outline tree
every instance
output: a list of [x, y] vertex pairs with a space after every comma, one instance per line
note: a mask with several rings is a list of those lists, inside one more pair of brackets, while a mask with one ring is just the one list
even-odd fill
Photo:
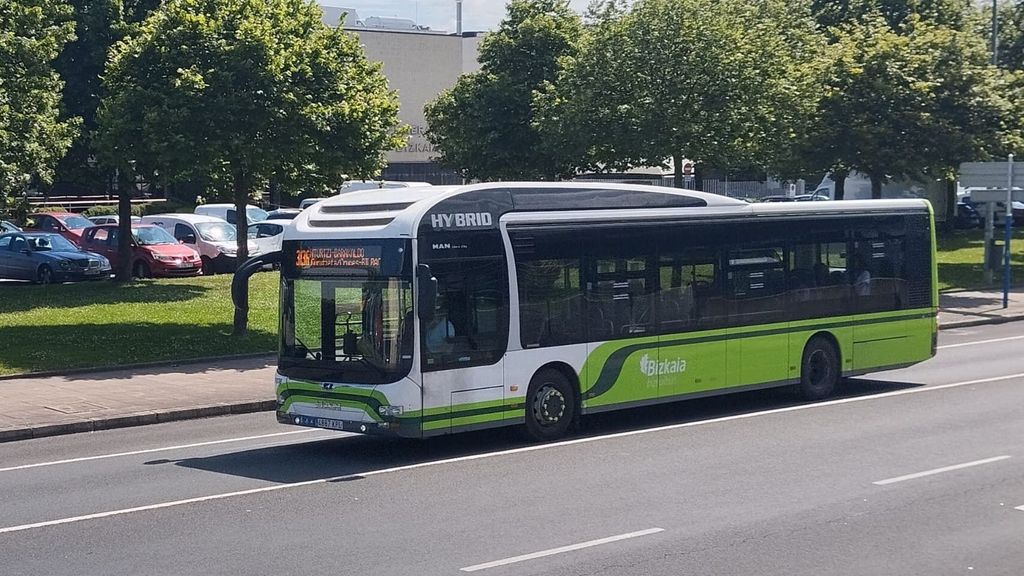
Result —
[[971, 0], [812, 0], [811, 7], [819, 24], [824, 30], [859, 21], [870, 15], [879, 16], [894, 30], [906, 23], [910, 17], [957, 29], [964, 29], [970, 25]]
[[838, 183], [851, 171], [859, 171], [871, 179], [873, 197], [880, 198], [882, 184], [892, 179], [949, 178], [960, 162], [985, 158], [1007, 147], [1020, 121], [1013, 119], [1013, 103], [1008, 99], [1009, 79], [987, 63], [988, 56], [983, 40], [974, 35], [912, 17], [896, 32], [882, 16], [876, 15], [835, 29], [836, 41], [826, 70], [824, 95], [819, 104], [819, 121], [806, 143], [810, 162], [833, 172]]
[[663, 166], [667, 158], [673, 160], [676, 186], [681, 186], [683, 158], [720, 167], [755, 166], [774, 172], [785, 158], [780, 152], [793, 144], [815, 103], [808, 67], [815, 61], [819, 43], [806, 4], [774, 0], [751, 3], [741, 0], [638, 0], [628, 13], [599, 22], [581, 45], [578, 55], [563, 58], [561, 74], [537, 96], [538, 118], [535, 124], [549, 143], [591, 169], [623, 169], [635, 166]]
[[508, 6], [508, 13], [497, 31], [485, 37], [480, 48], [481, 71], [461, 77], [455, 85], [426, 106], [425, 113], [429, 127], [427, 138], [439, 151], [439, 161], [456, 169], [466, 178], [491, 179], [549, 179], [573, 173], [573, 169], [560, 155], [544, 148], [537, 130], [533, 126], [533, 91], [555, 78], [558, 58], [575, 52], [576, 41], [583, 35], [582, 20], [569, 8], [567, 0], [512, 0]]
[[117, 171], [115, 167], [96, 163], [97, 152], [93, 140], [97, 125], [96, 120], [97, 110], [104, 95], [102, 77], [109, 51], [112, 45], [133, 33], [144, 18], [159, 5], [159, 0], [72, 0], [69, 3], [74, 11], [76, 39], [65, 46], [54, 64], [63, 81], [62, 102], [65, 115], [81, 118], [82, 122], [70, 149], [57, 166], [56, 176], [59, 181], [72, 182], [92, 188], [106, 188], [113, 185], [118, 193], [118, 212], [120, 220], [119, 248], [121, 267], [116, 272], [118, 280], [127, 282], [131, 277], [132, 269], [131, 226], [130, 221], [134, 174]]
[[73, 119], [63, 120], [59, 119], [59, 95], [62, 84], [52, 65], [63, 45], [73, 38], [73, 27], [70, 21], [70, 12], [63, 3], [53, 0], [0, 0], [0, 214], [7, 211], [13, 203], [13, 196], [24, 193], [30, 179], [35, 177], [48, 182], [52, 177], [54, 165], [68, 147], [77, 121]]
[[[389, 89], [378, 64], [369, 64], [356, 38], [341, 29], [332, 29], [322, 24], [320, 9], [304, 0], [168, 0], [142, 24], [139, 34], [114, 46], [103, 82], [108, 94], [98, 110], [99, 149], [105, 161], [128, 171], [130, 158], [144, 174], [160, 173], [161, 178], [201, 180], [211, 192], [227, 193], [236, 205], [237, 214], [244, 215], [251, 193], [265, 184], [272, 175], [338, 187], [347, 177], [366, 178], [376, 175], [384, 165], [384, 152], [404, 145], [405, 130], [397, 120], [397, 95]], [[238, 217], [236, 258], [240, 264], [247, 258], [247, 219]], [[245, 310], [235, 310], [235, 334], [246, 332]]]

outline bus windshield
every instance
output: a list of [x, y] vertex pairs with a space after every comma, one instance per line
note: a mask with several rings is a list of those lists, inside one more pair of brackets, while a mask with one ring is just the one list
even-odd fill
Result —
[[408, 374], [412, 366], [414, 324], [411, 275], [400, 266], [380, 265], [381, 258], [365, 255], [376, 251], [344, 247], [330, 248], [299, 249], [291, 253], [300, 266], [291, 262], [282, 266], [280, 373], [293, 378], [344, 383], [374, 384], [395, 382]]

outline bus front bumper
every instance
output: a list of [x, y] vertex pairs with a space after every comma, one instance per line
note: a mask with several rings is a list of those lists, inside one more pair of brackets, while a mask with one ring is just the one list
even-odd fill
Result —
[[411, 422], [392, 421], [388, 422], [370, 422], [293, 414], [277, 411], [277, 419], [279, 423], [301, 426], [356, 433], [376, 435], [420, 437], [418, 422], [415, 426], [410, 426]]

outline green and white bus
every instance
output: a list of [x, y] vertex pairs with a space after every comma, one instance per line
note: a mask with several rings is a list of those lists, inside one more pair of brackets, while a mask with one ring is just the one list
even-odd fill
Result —
[[935, 355], [937, 300], [934, 227], [930, 204], [917, 200], [752, 204], [711, 194], [633, 184], [507, 183], [352, 192], [323, 201], [301, 213], [285, 231], [281, 267], [280, 355], [276, 379], [277, 417], [281, 423], [417, 438], [506, 425], [523, 425], [531, 436], [544, 440], [563, 436], [580, 415], [769, 387], [795, 385], [809, 400], [830, 396], [840, 377], [912, 365]]

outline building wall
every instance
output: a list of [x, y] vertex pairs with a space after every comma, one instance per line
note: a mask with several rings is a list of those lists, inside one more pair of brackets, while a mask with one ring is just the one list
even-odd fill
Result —
[[388, 154], [388, 161], [393, 164], [430, 163], [434, 154], [434, 149], [424, 136], [427, 128], [423, 110], [425, 105], [436, 98], [442, 91], [453, 86], [462, 73], [476, 71], [479, 67], [477, 60], [477, 49], [480, 38], [472, 36], [465, 37], [442, 33], [385, 31], [358, 29], [348, 29], [358, 36], [365, 49], [368, 60], [381, 62], [390, 87], [398, 92], [400, 103], [399, 118], [412, 128], [406, 148]]

